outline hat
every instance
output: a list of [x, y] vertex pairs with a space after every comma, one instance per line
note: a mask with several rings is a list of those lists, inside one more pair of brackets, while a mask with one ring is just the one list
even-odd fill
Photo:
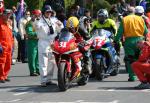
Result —
[[38, 10], [33, 10], [32, 13], [34, 15], [40, 15], [41, 13], [41, 11], [37, 9]]
[[45, 5], [43, 11], [44, 12], [50, 12], [48, 11], [52, 12], [53, 11], [50, 5]]
[[135, 9], [135, 13], [140, 13], [140, 14], [144, 13], [144, 8], [141, 6], [136, 6]]

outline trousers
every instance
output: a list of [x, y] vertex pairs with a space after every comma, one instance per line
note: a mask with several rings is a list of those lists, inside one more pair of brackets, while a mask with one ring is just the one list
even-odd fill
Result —
[[150, 64], [149, 63], [145, 63], [137, 61], [135, 62], [131, 64], [133, 65], [131, 65], [134, 72], [136, 74], [138, 78], [141, 82], [145, 82], [145, 81], [150, 83]]
[[39, 68], [41, 80], [41, 83], [50, 82], [53, 76], [54, 69], [56, 68], [57, 70], [57, 68], [54, 56], [52, 53], [53, 52], [43, 53], [39, 51], [38, 55], [39, 61]]

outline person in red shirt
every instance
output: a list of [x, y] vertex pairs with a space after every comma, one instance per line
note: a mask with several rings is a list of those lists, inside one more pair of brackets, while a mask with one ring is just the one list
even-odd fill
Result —
[[4, 10], [4, 0], [0, 0], [0, 14], [2, 14]]
[[11, 81], [8, 78], [8, 74], [11, 68], [12, 52], [13, 39], [11, 26], [10, 22], [10, 18], [9, 20], [11, 14], [10, 11], [11, 10], [7, 10], [8, 9], [4, 10], [4, 11], [1, 17], [0, 18], [0, 44], [2, 48], [0, 55], [0, 83], [5, 83], [5, 81]]
[[137, 86], [134, 88], [141, 89], [150, 89], [150, 42], [148, 41], [140, 41], [137, 46], [141, 49], [141, 53], [137, 61], [132, 63], [132, 68], [134, 72], [137, 76], [139, 80], [139, 81], [142, 83]]

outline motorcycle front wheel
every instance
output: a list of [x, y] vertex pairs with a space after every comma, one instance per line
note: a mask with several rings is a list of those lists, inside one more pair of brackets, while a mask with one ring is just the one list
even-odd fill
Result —
[[69, 77], [67, 76], [67, 72], [66, 63], [65, 62], [61, 62], [59, 65], [58, 70], [58, 86], [61, 92], [62, 91], [66, 91], [69, 87]]
[[95, 71], [95, 75], [96, 79], [101, 81], [102, 80], [103, 80], [105, 76], [104, 77], [105, 73], [105, 69], [104, 64], [102, 58], [97, 58], [99, 59], [96, 59]]

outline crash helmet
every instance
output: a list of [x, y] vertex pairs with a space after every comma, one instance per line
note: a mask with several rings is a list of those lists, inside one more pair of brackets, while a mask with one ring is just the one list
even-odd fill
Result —
[[79, 21], [77, 17], [72, 16], [72, 17], [69, 18], [66, 23], [66, 27], [69, 28], [77, 28], [79, 24]]
[[108, 11], [105, 9], [100, 9], [97, 13], [97, 15], [99, 23], [104, 24], [102, 23], [106, 23], [105, 22], [108, 17]]

